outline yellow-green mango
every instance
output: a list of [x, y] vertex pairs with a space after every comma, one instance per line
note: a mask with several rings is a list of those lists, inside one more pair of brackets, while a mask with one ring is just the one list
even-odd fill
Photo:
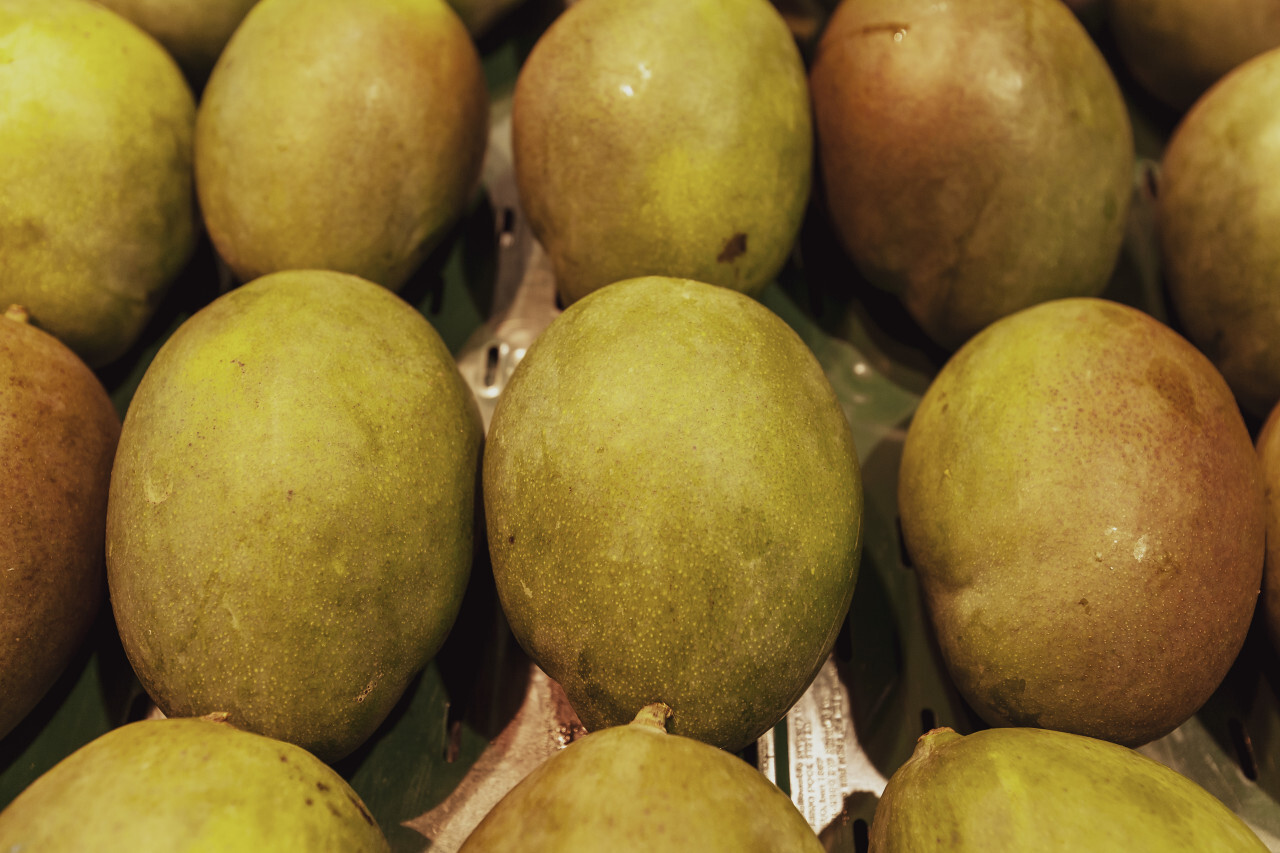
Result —
[[827, 209], [839, 238], [860, 271], [875, 284], [897, 295], [925, 332], [942, 347], [953, 348], [994, 320], [1036, 303], [1069, 296], [1093, 296], [1102, 292], [1116, 263], [1124, 235], [1134, 169], [1133, 135], [1120, 87], [1090, 35], [1062, 0], [845, 0], [833, 14], [820, 41], [811, 75], [821, 173]]
[[204, 82], [231, 35], [257, 0], [97, 0], [103, 5], [132, 21], [159, 41], [177, 61], [192, 82], [198, 85]]
[[49, 769], [0, 812], [0, 850], [51, 853], [170, 851], [199, 853], [387, 853], [390, 848], [379, 826], [359, 797], [340, 775], [308, 752], [293, 745], [250, 733], [213, 719], [140, 720], [103, 734]]
[[99, 380], [64, 344], [26, 322], [25, 312], [15, 306], [0, 316], [0, 507], [4, 507], [5, 535], [0, 540], [0, 738], [4, 737], [44, 695], [82, 642], [104, 598], [105, 583], [103, 542], [110, 472], [121, 420]]
[[464, 25], [444, 0], [261, 0], [250, 11], [226, 47], [204, 90], [197, 118], [195, 167], [199, 201], [214, 246], [240, 281], [287, 269], [328, 269], [355, 274], [397, 291], [459, 216], [477, 182], [487, 142], [488, 96], [478, 53]]
[[811, 186], [812, 134], [807, 83], [800, 53], [784, 20], [767, 0], [580, 0], [556, 19], [535, 45], [518, 76], [513, 103], [513, 150], [521, 200], [533, 230], [552, 259], [560, 295], [568, 303], [614, 281], [651, 274], [693, 279], [756, 294], [779, 272], [795, 242]]
[[668, 733], [664, 723], [671, 710], [660, 703], [643, 708], [632, 722], [589, 734], [541, 763], [490, 811], [462, 846], [460, 853], [593, 853], [606, 850], [618, 853], [648, 853], [655, 850], [697, 851], [705, 853], [818, 853], [824, 848], [791, 800], [752, 766], [731, 754], [696, 740]]
[[1047, 302], [999, 320], [973, 338], [950, 359], [928, 388], [907, 430], [900, 467], [898, 498], [902, 530], [948, 670], [964, 696], [989, 723], [1064, 730], [1135, 746], [1163, 736], [1187, 720], [1214, 692], [1241, 649], [1256, 605], [1263, 568], [1265, 506], [1260, 468], [1249, 433], [1227, 385], [1213, 365], [1184, 338], [1146, 313], [1104, 299], [1078, 298]]
[[1043, 729], [986, 729], [963, 737], [947, 727], [922, 735], [911, 758], [892, 775], [878, 803], [870, 831], [870, 853], [1077, 853], [1263, 853], [1268, 849], [1237, 815], [1195, 782], [1129, 748], [1083, 736]]
[[688, 280], [648, 277], [610, 284], [574, 303], [543, 332], [516, 368], [495, 409], [484, 454], [483, 485], [487, 532], [499, 597], [514, 634], [548, 675], [559, 682], [588, 730], [628, 723], [642, 707], [658, 700], [673, 709], [672, 732], [738, 750], [777, 722], [804, 692], [832, 648], [850, 604], [860, 558], [862, 493], [858, 460], [845, 415], [816, 358], [791, 328], [756, 300], [728, 288]]
[[443, 342], [424, 317], [389, 290], [353, 276], [327, 271], [296, 271], [267, 275], [220, 297], [180, 326], [150, 364], [128, 408], [111, 479], [107, 521], [107, 566], [111, 600], [126, 653], [147, 692], [169, 717], [225, 712], [237, 726], [298, 744], [327, 760], [339, 759], [364, 741], [386, 717], [412, 677], [440, 647], [458, 611], [470, 568], [480, 426], [475, 403]]
[[178, 66], [156, 41], [120, 16], [87, 0], [6, 0], [0, 4], [0, 307], [15, 303], [26, 306], [34, 324], [60, 339], [93, 368], [116, 359], [137, 339], [171, 281], [180, 273], [195, 247], [196, 212], [192, 173], [193, 96]]
[[1275, 236], [1280, 226], [1280, 150], [1275, 141], [1280, 131], [1280, 113], [1268, 106], [1280, 101], [1280, 48], [1273, 49], [1237, 67], [1201, 98], [1177, 126], [1162, 159], [1157, 207], [1162, 267], [1173, 306], [1190, 339], [1205, 352], [1223, 374], [1244, 410], [1264, 418], [1280, 399], [1280, 242]]

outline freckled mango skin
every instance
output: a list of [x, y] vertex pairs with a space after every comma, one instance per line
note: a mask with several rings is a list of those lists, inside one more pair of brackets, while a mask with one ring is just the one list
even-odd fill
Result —
[[470, 569], [475, 486], [481, 430], [475, 404], [444, 344], [426, 319], [388, 290], [343, 273], [307, 271], [273, 274], [227, 293], [183, 324], [158, 353], [130, 402], [112, 475], [107, 520], [107, 566], [111, 600], [126, 653], [148, 693], [169, 717], [225, 712], [236, 726], [298, 744], [326, 760], [337, 760], [363, 742], [386, 717], [411, 678], [440, 647], [456, 616]]
[[5, 519], [4, 537], [0, 538], [0, 738], [4, 737], [46, 693], [80, 645], [101, 606], [105, 589], [103, 546], [109, 476], [120, 429], [120, 418], [97, 377], [63, 344], [48, 333], [0, 313], [0, 481], [0, 507]]
[[670, 731], [732, 750], [745, 746], [781, 718], [812, 680], [829, 652], [850, 605], [860, 555], [862, 502], [860, 473], [848, 423], [815, 357], [787, 325], [753, 299], [729, 289], [697, 282], [651, 277], [610, 284], [569, 307], [530, 348], [498, 402], [486, 445], [483, 475], [487, 531], [499, 596], [515, 636], [544, 670], [561, 684], [588, 730], [627, 723], [646, 705], [661, 701], [674, 710]]
[[195, 175], [201, 208], [213, 244], [240, 281], [287, 269], [329, 269], [355, 274], [397, 291], [460, 215], [477, 182], [487, 142], [488, 96], [477, 49], [459, 18], [443, 0], [259, 0], [227, 44], [204, 90], [196, 120]]
[[547, 759], [500, 801], [469, 836], [459, 853], [593, 853], [605, 850], [627, 853], [648, 853], [655, 850], [681, 850], [714, 853], [821, 853], [823, 846], [791, 800], [752, 766], [731, 754], [692, 739], [667, 733], [659, 717], [646, 719], [647, 707], [633, 722], [589, 734]]
[[363, 803], [341, 776], [302, 748], [207, 719], [143, 720], [112, 730], [81, 748], [41, 776], [0, 813], [0, 849], [68, 853], [87, 850], [121, 853], [143, 850], [212, 853], [227, 851], [346, 853], [386, 853], [390, 845]]
[[93, 368], [119, 358], [139, 336], [174, 277], [183, 269], [195, 246], [196, 209], [192, 172], [192, 142], [196, 108], [193, 96], [177, 65], [157, 42], [120, 16], [86, 0], [7, 0], [0, 7], [0, 308], [16, 303], [26, 307], [34, 324], [59, 338]]
[[766, 0], [583, 0], [562, 13], [535, 45], [517, 79], [513, 105], [513, 149], [520, 196], [533, 230], [551, 257], [562, 298], [567, 304], [611, 282], [647, 275], [684, 277], [756, 294], [779, 272], [796, 239], [809, 195], [813, 154], [809, 97], [802, 57], [783, 19]]
[[892, 775], [878, 804], [869, 835], [871, 853], [974, 853], [1000, 850], [1006, 853], [1047, 853], [1088, 850], [1097, 853], [1163, 853], [1169, 851], [1260, 853], [1268, 849], [1245, 823], [1218, 800], [1188, 778], [1132, 750], [1109, 742], [1057, 731], [1031, 728], [983, 730], [964, 737], [945, 727], [922, 735], [911, 758]]
[[1264, 499], [1260, 468], [1242, 417], [1220, 373], [1184, 339], [1143, 312], [1103, 300], [1083, 298], [1045, 303], [998, 321], [957, 352], [932, 383], [909, 426], [900, 469], [899, 504], [902, 529], [948, 669], [965, 697], [989, 723], [1065, 730], [1135, 746], [1165, 735], [1190, 717], [1217, 687], [1241, 648], [1257, 601], [1263, 563]]
[[1050, 299], [1101, 294], [1119, 257], [1130, 200], [1134, 157], [1131, 125], [1118, 84], [1088, 32], [1060, 0], [848, 0], [835, 10], [820, 41], [811, 76], [821, 175], [830, 217], [842, 243], [866, 278], [898, 296], [927, 334], [943, 347], [954, 348], [997, 318]]

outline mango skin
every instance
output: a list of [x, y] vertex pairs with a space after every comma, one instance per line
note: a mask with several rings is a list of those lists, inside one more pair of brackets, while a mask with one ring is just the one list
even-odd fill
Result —
[[944, 727], [922, 735], [911, 758], [892, 775], [880, 799], [870, 829], [869, 850], [878, 853], [998, 851], [1009, 853], [1042, 853], [1085, 850], [1106, 853], [1171, 853], [1190, 850], [1199, 853], [1261, 853], [1268, 849], [1239, 817], [1193, 781], [1130, 749], [1109, 742], [1056, 731], [1037, 729], [988, 729], [964, 736]]
[[1163, 157], [1157, 210], [1162, 264], [1170, 297], [1189, 338], [1209, 356], [1231, 386], [1242, 408], [1263, 418], [1280, 399], [1280, 295], [1275, 284], [1280, 262], [1280, 243], [1273, 237], [1280, 225], [1280, 190], [1274, 178], [1280, 171], [1280, 152], [1273, 142], [1280, 129], [1280, 115], [1258, 106], [1280, 100], [1280, 48], [1249, 61], [1227, 75], [1196, 104], [1174, 131]]
[[556, 853], [591, 853], [602, 850], [642, 853], [658, 850], [684, 850], [711, 853], [820, 853], [823, 847], [792, 801], [758, 771], [735, 756], [698, 741], [666, 733], [658, 707], [642, 710], [633, 722], [589, 734], [544, 761], [494, 807], [463, 844], [460, 853], [497, 853], [522, 851]]
[[1190, 717], [1217, 687], [1241, 648], [1256, 605], [1263, 566], [1265, 509], [1260, 467], [1239, 410], [1220, 374], [1189, 342], [1145, 313], [1103, 300], [1080, 298], [1042, 304], [996, 322], [955, 354], [930, 385], [907, 431], [900, 470], [898, 499], [903, 533], [948, 670], [962, 693], [988, 723], [1059, 729], [1135, 746], [1165, 735]]
[[811, 187], [812, 131], [807, 83], [800, 53], [783, 19], [766, 0], [583, 0], [562, 13], [537, 42], [518, 75], [513, 103], [513, 150], [520, 197], [535, 234], [549, 252], [563, 302], [570, 303], [614, 281], [648, 275], [689, 278], [756, 294], [777, 274], [795, 243]]
[[810, 75], [826, 209], [841, 242], [860, 271], [873, 283], [899, 296], [908, 311], [932, 340], [951, 350], [1000, 317], [1049, 299], [1101, 294], [1116, 263], [1124, 235], [1134, 167], [1132, 130], [1119, 86], [1089, 34], [1061, 0], [975, 0], [941, 3], [930, 0], [849, 0], [837, 7], [821, 39]]
[[670, 731], [734, 750], [745, 746], [779, 720], [804, 691], [829, 653], [850, 605], [861, 549], [862, 490], [858, 462], [846, 418], [814, 355], [785, 323], [753, 299], [724, 287], [650, 276], [608, 285], [569, 307], [534, 343], [511, 377], [493, 415], [484, 456], [483, 485], [488, 537], [499, 597], [515, 636], [548, 675], [559, 682], [588, 730], [627, 723], [645, 705], [661, 701], [674, 710]]
[[109, 476], [120, 429], [120, 420], [101, 382], [67, 347], [48, 334], [8, 314], [0, 315], [0, 494], [6, 532], [0, 544], [0, 658], [0, 738], [4, 737], [47, 692], [88, 633], [105, 593], [104, 536]]
[[1178, 111], [1185, 111], [1221, 77], [1250, 58], [1280, 45], [1280, 8], [1267, 0], [1223, 0], [1210, 4], [1188, 0], [1109, 0], [1107, 18], [1120, 56], [1140, 85], [1167, 105]]
[[193, 84], [200, 85], [204, 82], [233, 32], [257, 0], [98, 0], [101, 4], [132, 21], [159, 41], [175, 59]]
[[477, 183], [487, 142], [488, 95], [476, 47], [455, 12], [442, 0], [262, 0], [252, 8], [227, 45], [204, 90], [197, 119], [195, 170], [200, 205], [214, 246], [240, 281], [287, 269], [328, 269], [352, 273], [397, 291], [457, 219]]
[[148, 368], [127, 412], [112, 475], [107, 522], [107, 569], [112, 604], [126, 653], [147, 692], [169, 717], [228, 712], [233, 725], [301, 745], [326, 760], [339, 759], [364, 741], [385, 718], [414, 674], [435, 654], [453, 623], [469, 573], [481, 427], [475, 404], [440, 336], [418, 312], [385, 289], [346, 274], [302, 270], [264, 277], [218, 298], [177, 329]]
[[117, 15], [85, 0], [7, 0], [0, 9], [0, 308], [24, 304], [36, 325], [55, 335], [95, 369], [117, 358], [135, 341], [171, 283], [189, 259], [195, 245], [196, 211], [192, 172], [193, 96], [177, 65], [153, 39]]
[[208, 719], [143, 720], [112, 730], [78, 750], [38, 778], [0, 814], [0, 848], [55, 853], [90, 850], [125, 853], [141, 850], [211, 853], [227, 851], [346, 853], [385, 853], [390, 847], [365, 805], [340, 775], [303, 749]]

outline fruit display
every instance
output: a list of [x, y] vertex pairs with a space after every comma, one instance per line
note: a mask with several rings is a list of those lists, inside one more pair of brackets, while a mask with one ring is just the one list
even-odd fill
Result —
[[[1275, 428], [1217, 355], [1266, 338], [1229, 323], [1207, 340], [1193, 329], [1217, 309], [1180, 304], [1170, 248], [1199, 252], [1198, 290], [1220, 296], [1266, 289], [1231, 278], [1266, 240], [1209, 249], [1173, 224], [1176, 211], [1209, 234], [1262, 233], [1272, 173], [1252, 135], [1272, 114], [1264, 85], [1215, 116], [1211, 103], [1267, 54], [1236, 68], [1184, 113], [1154, 98], [1120, 51], [1116, 1], [652, 0], [257, 0], [217, 55], [206, 84], [139, 24], [89, 0], [0, 0], [0, 369], [0, 501], [11, 532], [0, 550], [0, 848], [389, 850], [590, 849], [878, 850], [980, 847], [1106, 849], [1104, 845], [1280, 850], [1280, 624], [1274, 552]], [[936, 271], [933, 316], [859, 254], [858, 243]], [[39, 274], [62, 276], [62, 306], [102, 325], [93, 358], [38, 304]], [[127, 112], [94, 34], [139, 63]], [[167, 172], [183, 201], [147, 200], [149, 181]], [[852, 164], [866, 183], [842, 185], [832, 174]], [[658, 265], [681, 254], [701, 259], [694, 270]], [[177, 92], [173, 116], [144, 109]], [[138, 156], [124, 171], [81, 169]], [[982, 303], [961, 303], [962, 271]], [[1265, 322], [1265, 300], [1236, 315]]]

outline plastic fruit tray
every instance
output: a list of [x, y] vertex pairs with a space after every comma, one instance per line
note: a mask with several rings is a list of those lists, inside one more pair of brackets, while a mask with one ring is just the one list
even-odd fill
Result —
[[[795, 328], [823, 364], [853, 427], [865, 487], [864, 550], [852, 609], [823, 682], [790, 716], [742, 755], [776, 780], [818, 827], [828, 851], [863, 851], [879, 791], [925, 730], [946, 724], [964, 733], [983, 726], [949, 683], [929, 629], [914, 573], [901, 545], [896, 512], [897, 466], [905, 430], [918, 399], [948, 355], [928, 342], [894, 299], [865, 285], [836, 244], [816, 193], [804, 230], [789, 265], [759, 299]], [[452, 851], [477, 804], [476, 789], [499, 789], [537, 756], [508, 750], [513, 738], [538, 741], [532, 752], [565, 744], [581, 733], [568, 710], [513, 643], [499, 612], [481, 533], [468, 596], [447, 645], [416, 679], [375, 737], [336, 767], [364, 799], [397, 851]], [[1256, 623], [1236, 664], [1207, 705], [1172, 734], [1140, 749], [1198, 782], [1242, 816], [1272, 850], [1280, 851], [1280, 704], [1277, 700], [1278, 657]], [[125, 660], [107, 607], [77, 658], [37, 708], [0, 745], [0, 808], [65, 755], [109, 729], [149, 714], [150, 705]], [[469, 213], [401, 294], [430, 320], [456, 354], [492, 311], [497, 252], [505, 218], [481, 188]], [[1129, 97], [1139, 158], [1129, 232], [1118, 267], [1104, 296], [1141, 307], [1173, 325], [1162, 291], [1151, 216], [1161, 150], [1176, 120], [1137, 92], [1113, 63]], [[154, 352], [181, 322], [232, 284], [205, 241], [140, 341], [126, 357], [99, 373], [122, 415]], [[481, 41], [496, 125], [509, 113], [511, 90], [521, 61], [557, 9], [555, 3], [530, 0]]]

